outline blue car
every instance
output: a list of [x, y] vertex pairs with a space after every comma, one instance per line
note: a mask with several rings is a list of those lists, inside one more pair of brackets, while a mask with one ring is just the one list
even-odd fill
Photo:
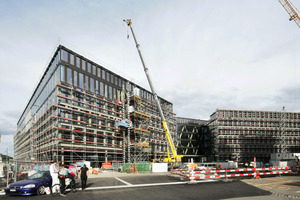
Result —
[[5, 194], [8, 195], [36, 195], [34, 194], [40, 195], [45, 194], [45, 187], [51, 187], [52, 183], [52, 178], [49, 171], [41, 171], [32, 175], [26, 179], [13, 183], [10, 184], [8, 188], [5, 189]]

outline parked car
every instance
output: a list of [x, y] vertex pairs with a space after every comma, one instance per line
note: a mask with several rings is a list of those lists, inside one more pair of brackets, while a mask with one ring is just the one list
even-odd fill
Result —
[[52, 183], [52, 178], [49, 171], [40, 171], [30, 176], [26, 179], [19, 181], [10, 184], [8, 188], [5, 189], [5, 194], [8, 195], [36, 195], [34, 194], [40, 195], [45, 194], [45, 187], [51, 187]]

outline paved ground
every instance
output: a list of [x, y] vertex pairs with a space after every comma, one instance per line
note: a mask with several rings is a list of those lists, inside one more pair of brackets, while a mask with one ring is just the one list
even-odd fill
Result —
[[294, 199], [300, 199], [300, 176], [284, 176], [280, 177], [277, 176], [273, 177], [265, 177], [257, 180], [255, 179], [249, 179], [243, 180], [243, 182], [261, 189], [271, 192], [274, 197], [282, 197], [280, 198], [286, 197]]
[[[171, 177], [166, 173], [152, 173], [140, 174], [112, 173], [108, 172], [97, 175], [90, 175], [88, 182], [88, 188], [84, 191], [79, 190], [77, 193], [68, 193], [66, 197], [57, 197], [74, 200], [79, 199], [163, 199], [170, 199], [174, 200], [179, 199], [219, 199], [242, 200], [271, 200], [300, 199], [300, 176], [290, 176], [255, 179], [248, 179], [228, 181], [200, 181], [196, 184], [189, 184], [185, 181], [180, 181], [179, 179]], [[50, 195], [27, 197], [9, 197], [2, 195], [0, 198], [4, 198], [9, 200], [18, 199], [52, 199], [54, 198]]]

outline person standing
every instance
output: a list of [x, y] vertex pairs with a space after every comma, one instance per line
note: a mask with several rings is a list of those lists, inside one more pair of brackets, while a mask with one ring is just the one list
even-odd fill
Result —
[[81, 185], [83, 191], [86, 187], [87, 178], [89, 174], [88, 169], [86, 166], [86, 164], [84, 164], [83, 167], [81, 167], [80, 171]]
[[51, 177], [52, 177], [52, 186], [56, 184], [59, 184], [58, 173], [58, 171], [56, 167], [57, 163], [57, 161], [53, 161], [49, 168]]

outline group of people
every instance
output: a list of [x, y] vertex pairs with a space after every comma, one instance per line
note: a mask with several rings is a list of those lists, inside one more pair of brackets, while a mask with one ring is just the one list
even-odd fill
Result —
[[72, 165], [60, 165], [58, 170], [57, 168], [57, 163], [58, 162], [54, 161], [53, 162], [50, 166], [50, 172], [52, 179], [52, 186], [56, 184], [60, 184], [61, 195], [64, 196], [65, 196], [65, 187], [66, 189], [65, 180], [66, 178], [70, 178], [71, 182], [70, 180], [71, 187], [75, 188], [76, 189], [75, 185], [76, 185], [75, 179], [79, 177], [80, 175], [81, 182], [81, 186], [83, 191], [86, 187], [86, 185], [88, 174], [88, 169], [85, 164], [80, 168], [79, 173], [76, 166]]

